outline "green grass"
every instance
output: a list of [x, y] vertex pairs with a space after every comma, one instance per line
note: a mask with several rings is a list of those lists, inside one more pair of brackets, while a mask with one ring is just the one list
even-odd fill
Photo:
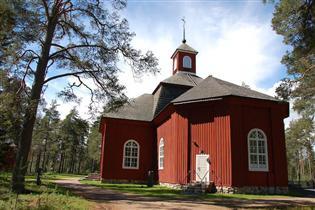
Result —
[[121, 192], [132, 193], [145, 196], [171, 198], [175, 198], [188, 197], [188, 195], [183, 195], [180, 190], [173, 189], [163, 186], [156, 185], [153, 187], [147, 187], [146, 185], [136, 184], [115, 184], [103, 183], [99, 181], [81, 180], [80, 182], [84, 184], [86, 184], [99, 187], [101, 188], [119, 191]]
[[56, 185], [52, 180], [61, 178], [65, 178], [78, 177], [71, 175], [57, 175], [51, 174], [43, 175], [42, 180], [42, 185], [37, 187], [34, 176], [26, 176], [26, 189], [31, 193], [27, 194], [22, 194], [18, 195], [11, 192], [10, 189], [10, 185], [11, 175], [7, 173], [0, 172], [0, 210], [15, 209], [28, 210], [26, 209], [47, 210], [66, 210], [71, 209], [78, 210], [93, 209], [93, 203], [72, 194], [67, 190]]

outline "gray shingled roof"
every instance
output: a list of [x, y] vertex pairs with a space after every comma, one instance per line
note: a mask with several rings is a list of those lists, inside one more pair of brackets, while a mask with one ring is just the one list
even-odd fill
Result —
[[168, 105], [171, 101], [184, 93], [189, 89], [193, 87], [189, 86], [187, 86], [172, 84], [162, 83], [159, 88], [154, 94], [154, 105], [153, 109], [154, 113], [154, 117], [156, 115]]
[[151, 94], [144, 94], [134, 99], [131, 99], [130, 102], [126, 104], [117, 110], [117, 111], [104, 114], [104, 117], [114, 118], [123, 119], [137, 120], [144, 121], [151, 121], [153, 118], [153, 113], [152, 109], [153, 105], [153, 95]]
[[104, 117], [145, 121], [152, 121], [155, 116], [169, 104], [174, 103], [189, 102], [226, 96], [237, 96], [253, 98], [276, 101], [280, 101], [275, 98], [265, 94], [225, 81], [210, 76], [203, 80], [202, 78], [192, 74], [181, 72], [179, 72], [161, 82], [156, 90], [151, 94], [144, 94], [130, 101], [130, 103], [126, 104], [117, 111], [105, 114]]
[[160, 83], [155, 91], [151, 94], [144, 94], [134, 99], [132, 99], [130, 103], [126, 104], [115, 112], [108, 113], [103, 116], [105, 117], [124, 119], [136, 120], [147, 121], [151, 121], [154, 117], [157, 114], [174, 99], [181, 95], [189, 89], [202, 81], [202, 78], [190, 73], [182, 72], [177, 72], [176, 74], [166, 79]]
[[177, 51], [178, 51], [190, 52], [196, 54], [199, 53], [194, 49], [185, 43], [182, 43], [175, 51], [171, 57], [172, 59], [173, 57]]
[[181, 102], [186, 102], [219, 97], [231, 95], [236, 96], [246, 97], [253, 98], [268, 100], [278, 101], [277, 99], [268, 95], [240, 86], [234, 84], [226, 81], [221, 80], [211, 76], [210, 76], [205, 79], [198, 85], [192, 88], [183, 94], [172, 101], [172, 102], [176, 103]]
[[162, 81], [161, 83], [165, 83], [181, 85], [190, 86], [195, 86], [200, 83], [203, 79], [196, 75], [188, 72], [180, 72], [180, 71], [170, 77]]

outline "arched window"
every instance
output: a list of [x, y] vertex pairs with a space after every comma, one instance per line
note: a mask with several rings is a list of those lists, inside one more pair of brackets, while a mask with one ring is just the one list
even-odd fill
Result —
[[251, 130], [248, 134], [248, 149], [249, 169], [251, 171], [268, 171], [268, 158], [267, 143], [267, 139], [265, 133], [261, 130], [256, 128]]
[[184, 56], [183, 59], [183, 67], [186, 68], [192, 68], [192, 61], [190, 57], [188, 56]]
[[140, 147], [137, 141], [133, 140], [129, 140], [124, 143], [123, 163], [123, 168], [130, 169], [138, 169], [139, 167], [139, 159]]
[[163, 169], [164, 167], [164, 140], [165, 139], [161, 138], [159, 144], [159, 169]]

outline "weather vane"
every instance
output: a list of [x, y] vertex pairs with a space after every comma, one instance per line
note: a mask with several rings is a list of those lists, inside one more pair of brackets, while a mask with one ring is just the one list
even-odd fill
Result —
[[185, 26], [186, 20], [185, 22], [185, 18], [184, 16], [181, 20], [183, 21], [183, 38], [182, 42], [185, 43], [186, 43], [185, 34]]

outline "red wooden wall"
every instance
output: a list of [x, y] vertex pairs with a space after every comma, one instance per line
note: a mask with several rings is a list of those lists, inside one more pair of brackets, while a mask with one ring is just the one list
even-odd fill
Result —
[[[173, 73], [174, 74], [178, 71], [185, 71], [189, 72], [196, 73], [196, 54], [191, 53], [187, 52], [184, 52], [178, 51], [176, 55], [174, 56], [173, 61], [173, 63], [176, 58], [177, 62], [177, 66], [174, 66]], [[192, 61], [192, 67], [191, 69], [187, 68], [183, 68], [183, 57], [186, 56], [186, 55], [190, 57]]]
[[160, 139], [163, 138], [164, 140], [164, 168], [159, 170], [159, 182], [164, 183], [172, 183], [185, 184], [187, 180], [187, 155], [188, 125], [187, 119], [175, 112], [159, 126], [157, 128], [157, 151], [158, 153]]
[[[236, 97], [227, 97], [216, 101], [179, 105], [175, 106], [174, 112], [167, 118], [168, 113], [165, 117], [165, 121], [160, 123], [157, 129], [157, 153], [159, 140], [163, 137], [165, 146], [164, 169], [159, 170], [159, 182], [186, 184], [188, 180], [195, 181], [196, 155], [202, 152], [209, 155], [211, 163], [210, 168], [210, 180], [215, 182], [216, 186], [287, 186], [287, 174], [283, 119], [288, 116], [288, 104], [262, 100]], [[251, 172], [248, 168], [248, 158], [247, 135], [249, 131], [254, 128], [258, 128], [263, 130], [267, 136], [268, 148], [269, 172]], [[191, 170], [191, 176], [187, 173]]]
[[[103, 132], [102, 158], [101, 163], [101, 175], [102, 179], [112, 180], [147, 181], [147, 175], [149, 170], [154, 170], [156, 167], [156, 149], [155, 134], [154, 130], [149, 122], [136, 121], [130, 120], [123, 120], [117, 119], [103, 118], [102, 124]], [[131, 139], [136, 140], [140, 146], [139, 169], [122, 169], [123, 157], [123, 147], [125, 142]], [[105, 131], [104, 126], [106, 126], [106, 133]]]
[[[233, 186], [287, 186], [288, 182], [286, 157], [285, 142], [283, 119], [288, 116], [288, 104], [284, 103], [280, 103], [251, 99], [245, 99], [234, 97], [229, 100], [230, 105], [232, 136], [231, 142], [233, 150], [232, 151], [232, 178], [233, 176], [232, 182]], [[269, 171], [267, 172], [259, 172], [249, 171], [248, 164], [248, 153], [247, 136], [249, 131], [254, 128], [258, 128], [263, 130], [266, 135], [267, 140]]]
[[[221, 101], [196, 105], [192, 110], [196, 111], [190, 113], [192, 150], [191, 157], [191, 168], [196, 171], [196, 155], [202, 152], [209, 155], [210, 163], [210, 180], [215, 182], [216, 186], [231, 186], [231, 160], [230, 127], [230, 117], [226, 110], [226, 106]], [[193, 174], [193, 180], [197, 179], [194, 172]], [[196, 146], [194, 142], [197, 144]]]
[[[103, 137], [101, 165], [101, 175], [103, 179], [146, 180], [148, 170], [157, 169], [159, 143], [160, 139], [164, 138], [164, 169], [157, 170], [157, 181], [164, 183], [184, 184], [195, 179], [196, 155], [202, 151], [210, 156], [210, 180], [215, 182], [216, 186], [233, 186], [237, 187], [248, 186], [287, 186], [287, 168], [285, 146], [283, 119], [288, 116], [288, 104], [262, 100], [228, 96], [215, 101], [169, 106], [151, 123], [138, 121], [103, 118], [102, 129]], [[267, 136], [269, 172], [251, 172], [248, 168], [248, 158], [247, 135], [252, 128], [258, 128], [263, 130]], [[135, 139], [140, 145], [140, 169], [122, 169], [123, 145], [128, 139]]]

